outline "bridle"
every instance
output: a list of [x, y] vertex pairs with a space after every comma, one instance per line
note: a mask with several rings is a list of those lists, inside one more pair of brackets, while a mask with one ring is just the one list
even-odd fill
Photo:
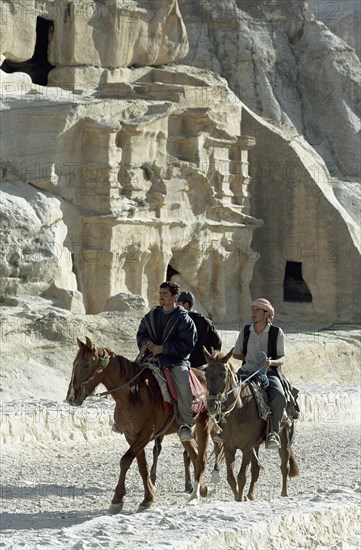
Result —
[[[217, 424], [226, 418], [232, 411], [235, 407], [240, 397], [241, 386], [238, 382], [236, 376], [232, 371], [230, 367], [227, 363], [222, 363], [222, 364], [226, 370], [226, 379], [224, 389], [216, 395], [207, 394], [207, 401], [215, 401], [215, 412], [208, 412], [213, 421]], [[232, 402], [227, 406], [228, 397], [233, 394], [234, 398]]]
[[[227, 363], [222, 363], [226, 369], [226, 380], [224, 390], [216, 395], [207, 394], [207, 402], [212, 400], [216, 402], [215, 411], [211, 413], [208, 409], [209, 418], [218, 431], [222, 431], [222, 429], [219, 425], [220, 422], [225, 422], [227, 417], [235, 407], [240, 398], [241, 388], [251, 379], [261, 372], [262, 368], [253, 373], [241, 381], [238, 381], [236, 374], [235, 375]], [[234, 401], [227, 407], [228, 396], [234, 392]]]
[[85, 394], [85, 398], [92, 394], [88, 391], [87, 386], [90, 383], [99, 375], [101, 375], [109, 364], [111, 356], [105, 348], [103, 351], [103, 355], [99, 357], [98, 361], [98, 365], [93, 373], [85, 380], [81, 383], [79, 387], [81, 394]]
[[[92, 394], [87, 390], [87, 385], [94, 380], [95, 377], [102, 374], [110, 362], [110, 358], [115, 356], [114, 352], [108, 353], [107, 349], [103, 349], [104, 355], [99, 357], [99, 364], [95, 370], [86, 380], [81, 383], [80, 387], [80, 391], [85, 394], [85, 398]], [[118, 390], [128, 386], [135, 380], [139, 377], [138, 376], [149, 366], [145, 364], [140, 371], [139, 371], [128, 381], [121, 385], [106, 391], [94, 394], [94, 397], [104, 397], [113, 393]]]

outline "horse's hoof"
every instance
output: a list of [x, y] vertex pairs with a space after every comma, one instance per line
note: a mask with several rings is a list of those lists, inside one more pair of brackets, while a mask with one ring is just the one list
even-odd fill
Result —
[[113, 504], [113, 502], [108, 510], [108, 513], [112, 515], [118, 514], [118, 513], [122, 511], [123, 507], [123, 503]]
[[186, 485], [185, 488], [184, 492], [190, 494], [191, 494], [193, 490], [193, 486], [191, 485], [187, 486], [189, 485]]
[[204, 498], [207, 497], [208, 493], [208, 489], [206, 485], [202, 486], [201, 485], [200, 492], [200, 496]]
[[221, 483], [220, 482], [220, 475], [218, 471], [214, 470], [213, 471], [211, 475], [211, 482], [215, 484]]
[[139, 505], [136, 511], [138, 513], [144, 512], [146, 510], [150, 508], [146, 506]]
[[153, 504], [154, 503], [141, 503], [138, 507], [137, 512], [144, 512], [144, 511], [149, 509]]
[[194, 501], [198, 501], [200, 496], [200, 491], [201, 489], [199, 483], [196, 483], [193, 490], [191, 496], [190, 494], [189, 502]]

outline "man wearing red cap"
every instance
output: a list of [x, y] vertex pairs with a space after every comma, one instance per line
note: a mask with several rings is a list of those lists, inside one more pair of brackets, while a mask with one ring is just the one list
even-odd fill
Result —
[[273, 449], [280, 448], [280, 440], [278, 435], [283, 414], [286, 404], [286, 400], [282, 384], [277, 374], [277, 368], [283, 364], [285, 357], [285, 341], [284, 334], [281, 328], [272, 325], [275, 311], [271, 303], [265, 298], [260, 298], [255, 300], [251, 303], [252, 319], [252, 324], [246, 324], [240, 332], [234, 348], [233, 357], [244, 362], [250, 361], [256, 363], [256, 356], [258, 352], [265, 352], [267, 357], [262, 364], [267, 370], [267, 375], [269, 382], [267, 390], [271, 412], [271, 424], [272, 428], [267, 437], [266, 444], [266, 448]]

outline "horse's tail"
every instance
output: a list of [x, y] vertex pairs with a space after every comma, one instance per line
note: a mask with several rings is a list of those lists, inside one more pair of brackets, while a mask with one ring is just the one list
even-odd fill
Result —
[[289, 464], [289, 477], [296, 477], [300, 475], [300, 471], [298, 465], [293, 449], [291, 447], [290, 451]]

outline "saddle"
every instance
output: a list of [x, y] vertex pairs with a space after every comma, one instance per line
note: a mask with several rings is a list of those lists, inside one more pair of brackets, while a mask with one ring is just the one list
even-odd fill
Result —
[[[297, 400], [299, 392], [288, 380], [283, 374], [281, 370], [278, 367], [276, 373], [280, 380], [285, 394], [286, 402], [286, 406], [285, 411], [287, 416], [291, 421], [299, 418], [300, 410]], [[271, 410], [268, 403], [268, 397], [264, 387], [258, 379], [254, 380], [250, 380], [247, 382], [254, 397], [258, 407], [259, 416], [266, 421], [271, 413]]]
[[258, 408], [259, 417], [264, 420], [267, 421], [270, 414], [271, 414], [271, 410], [268, 404], [268, 399], [267, 394], [263, 386], [259, 381], [253, 380], [248, 380], [248, 384], [255, 400]]
[[[162, 392], [164, 409], [170, 416], [173, 412], [173, 405], [177, 402], [178, 398], [175, 384], [169, 368], [161, 369], [156, 362], [151, 361], [148, 365], [148, 367], [152, 372], [156, 379]], [[190, 369], [189, 374], [189, 378], [192, 395], [192, 411], [194, 415], [205, 410], [207, 406], [206, 399], [206, 393], [205, 389], [200, 382], [194, 372]]]
[[286, 412], [289, 418], [292, 420], [298, 419], [300, 414], [300, 408], [298, 403], [297, 398], [299, 394], [299, 390], [293, 386], [283, 373], [281, 367], [273, 367], [273, 369], [276, 373], [281, 382], [285, 394], [286, 402]]

